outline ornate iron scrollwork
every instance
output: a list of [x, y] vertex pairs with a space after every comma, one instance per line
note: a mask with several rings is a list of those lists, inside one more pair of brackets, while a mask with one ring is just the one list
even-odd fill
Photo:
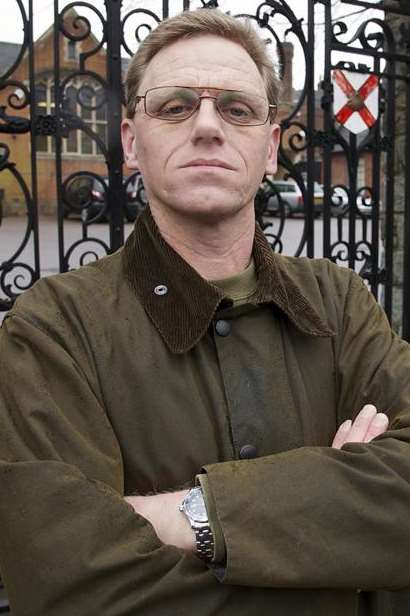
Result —
[[[15, 58], [0, 77], [0, 94], [2, 98], [0, 109], [0, 132], [3, 136], [4, 142], [0, 143], [0, 186], [3, 186], [3, 179], [7, 177], [8, 183], [19, 196], [19, 206], [22, 222], [21, 226], [22, 240], [11, 249], [9, 254], [5, 254], [5, 246], [0, 237], [0, 263], [0, 312], [9, 309], [18, 295], [32, 285], [39, 277], [38, 222], [36, 212], [37, 197], [35, 180], [36, 172], [34, 135], [30, 139], [31, 153], [31, 183], [29, 173], [19, 169], [16, 163], [18, 139], [33, 132], [31, 106], [34, 84], [33, 66], [29, 65], [28, 80], [12, 78], [23, 61], [24, 57], [30, 58], [33, 53], [32, 13], [27, 12], [21, 0], [16, 0], [23, 28], [23, 41]], [[0, 217], [0, 236], [7, 227], [7, 219], [4, 211]], [[23, 253], [31, 259], [30, 263], [23, 262], [22, 257]], [[29, 252], [29, 244], [33, 245], [32, 253]], [[4, 198], [4, 187], [1, 191]], [[0, 203], [3, 210], [4, 204]]]
[[31, 124], [30, 120], [18, 116], [8, 115], [6, 106], [0, 106], [0, 133], [17, 134], [23, 134], [29, 132]]
[[54, 115], [49, 114], [47, 115], [39, 115], [36, 117], [35, 128], [36, 135], [51, 136], [55, 136], [57, 132], [57, 121]]
[[[279, 77], [283, 80], [289, 72], [289, 40], [299, 51], [299, 71], [306, 74], [301, 88], [281, 106], [280, 120], [282, 132], [279, 153], [280, 173], [276, 179], [291, 181], [301, 193], [303, 201], [302, 222], [295, 254], [313, 255], [317, 249], [313, 234], [323, 225], [323, 254], [335, 261], [365, 272], [375, 294], [382, 278], [376, 273], [382, 271], [376, 227], [384, 216], [383, 206], [393, 207], [391, 202], [383, 204], [380, 186], [380, 160], [390, 161], [394, 155], [393, 113], [394, 97], [392, 82], [403, 77], [402, 67], [408, 61], [409, 27], [402, 25], [402, 42], [394, 37], [388, 22], [371, 15], [356, 26], [343, 19], [333, 20], [331, 2], [321, 2], [328, 36], [320, 95], [314, 93], [315, 50], [314, 25], [316, 0], [307, 0], [308, 20], [292, 9], [286, 0], [266, 0], [247, 13], [234, 14], [235, 2], [231, 3], [231, 15], [250, 18], [277, 59]], [[106, 218], [110, 221], [110, 237], [96, 248], [95, 255], [114, 250], [122, 243], [123, 218], [127, 213], [127, 191], [133, 182], [129, 177], [123, 180], [119, 127], [124, 96], [121, 71], [122, 53], [131, 57], [144, 37], [168, 14], [168, 4], [163, 2], [163, 15], [156, 14], [149, 4], [121, 12], [122, 1], [105, 1], [105, 13], [90, 1], [80, 0], [71, 2], [59, 11], [55, 2], [54, 54], [59, 61], [44, 88], [54, 87], [53, 100], [36, 107], [37, 84], [32, 71], [28, 82], [13, 78], [22, 59], [33, 54], [32, 16], [27, 15], [21, 0], [16, 0], [23, 20], [23, 44], [14, 62], [0, 78], [0, 92], [4, 94], [0, 108], [0, 132], [5, 136], [0, 147], [0, 173], [11, 173], [21, 192], [30, 234], [38, 245], [35, 184], [31, 188], [25, 184], [27, 176], [15, 168], [8, 135], [31, 135], [35, 176], [36, 140], [48, 144], [48, 157], [54, 154], [59, 208], [60, 270], [82, 263], [81, 250], [82, 244], [88, 255], [94, 221]], [[357, 74], [372, 73], [380, 78], [379, 120], [364, 136], [352, 137], [334, 118], [334, 85], [331, 72], [336, 69]], [[272, 178], [265, 178], [256, 200], [257, 216], [275, 251], [287, 251], [287, 233], [294, 227], [283, 195], [276, 193]], [[103, 184], [100, 215], [88, 215], [94, 211], [88, 188], [81, 186], [75, 200], [67, 183], [78, 185], [82, 173]], [[75, 250], [64, 242], [64, 212], [70, 212], [83, 217]], [[314, 179], [324, 182], [323, 221], [314, 222], [315, 210]], [[89, 166], [85, 158], [80, 171], [67, 162], [77, 139], [79, 145], [75, 155], [82, 152], [82, 147], [94, 157]], [[371, 158], [375, 164], [373, 177], [361, 178], [359, 171], [365, 158]], [[66, 44], [75, 47], [78, 52], [63, 68], [62, 50]], [[359, 0], [342, 0], [345, 5], [372, 9], [376, 3]], [[404, 14], [408, 5], [397, 0], [385, 9]], [[219, 0], [202, 0], [196, 3], [204, 8], [222, 8]], [[143, 184], [139, 179], [136, 188], [139, 203], [145, 200]], [[106, 72], [95, 68], [99, 55], [104, 54]], [[342, 173], [337, 177], [330, 165], [337, 157]], [[39, 276], [39, 253], [33, 259], [35, 278]], [[363, 269], [363, 246], [366, 246], [366, 268]], [[278, 207], [269, 207], [274, 196]], [[373, 275], [368, 275], [370, 262]], [[321, 163], [323, 172], [316, 170]]]
[[[396, 69], [397, 61], [410, 62], [410, 58], [399, 53], [394, 35], [387, 21], [371, 14], [356, 27], [340, 20], [332, 24], [330, 9], [326, 13], [326, 27], [331, 29], [330, 47], [328, 57], [334, 52], [349, 54], [349, 61], [328, 61], [325, 77], [322, 83], [322, 105], [325, 115], [325, 129], [333, 143], [328, 142], [326, 136], [320, 138], [324, 152], [325, 178], [325, 191], [330, 197], [332, 204], [337, 197], [341, 202], [336, 226], [331, 225], [330, 219], [324, 220], [328, 227], [324, 254], [336, 262], [354, 267], [369, 283], [375, 295], [379, 295], [380, 285], [386, 281], [385, 272], [379, 243], [381, 218], [381, 210], [388, 211], [394, 206], [391, 185], [384, 198], [381, 192], [381, 164], [385, 159], [387, 169], [394, 154], [394, 129], [395, 81], [401, 77]], [[355, 84], [363, 83], [366, 77], [379, 87], [373, 93], [372, 111], [378, 108], [378, 115], [366, 131], [356, 135], [337, 122], [333, 114], [334, 108], [332, 75], [338, 69]], [[332, 170], [327, 155], [335, 150], [346, 171], [346, 182], [332, 187]], [[351, 99], [347, 101], [353, 112], [361, 112], [367, 102], [360, 98], [358, 85], [350, 94]], [[360, 6], [364, 9], [376, 7], [366, 2], [343, 0], [343, 4]], [[358, 171], [360, 166], [364, 172], [364, 160], [374, 170], [363, 178]], [[389, 229], [387, 233], [387, 251], [392, 249], [388, 235], [393, 231]], [[386, 304], [387, 312], [391, 313], [388, 298]], [[388, 287], [384, 292], [387, 299], [390, 292]], [[355, 95], [358, 104], [353, 106]]]

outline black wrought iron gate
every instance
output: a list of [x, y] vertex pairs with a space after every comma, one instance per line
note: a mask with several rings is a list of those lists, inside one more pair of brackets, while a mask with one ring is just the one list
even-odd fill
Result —
[[[395, 161], [400, 146], [406, 163], [409, 159], [410, 25], [395, 30], [393, 15], [400, 14], [410, 20], [408, 3], [397, 0], [374, 2], [355, 0], [256, 1], [248, 0], [246, 13], [278, 56], [282, 79], [291, 73], [285, 38], [292, 37], [300, 51], [297, 70], [305, 72], [304, 84], [282, 108], [281, 178], [296, 183], [303, 202], [299, 239], [292, 251], [295, 255], [324, 256], [359, 270], [392, 318], [394, 281], [400, 286], [398, 304], [402, 303], [402, 315], [394, 322], [410, 340], [410, 182], [408, 173], [398, 199]], [[204, 6], [235, 12], [238, 3], [225, 1], [151, 1], [134, 8], [132, 0], [100, 0], [100, 3], [54, 1], [54, 24], [49, 33], [52, 43], [46, 64], [39, 48], [47, 44], [47, 34], [36, 41], [32, 29], [36, 13], [36, 0], [14, 0], [23, 26], [24, 39], [9, 66], [3, 66], [0, 87], [0, 311], [8, 310], [17, 296], [49, 270], [39, 232], [39, 214], [54, 204], [58, 238], [58, 271], [64, 271], [119, 248], [124, 242], [124, 216], [144, 202], [141, 178], [124, 178], [119, 130], [122, 114], [124, 65], [146, 33], [171, 12]], [[267, 180], [257, 199], [259, 219], [275, 250], [286, 250], [286, 236], [290, 223], [286, 199], [276, 184]], [[375, 121], [356, 133], [351, 131], [343, 114], [336, 117], [335, 93], [342, 79], [348, 82], [344, 93], [351, 116], [358, 118], [365, 108]], [[365, 80], [375, 75], [372, 112], [368, 110], [366, 98], [361, 99], [356, 74]], [[110, 231], [107, 238], [97, 237], [92, 222], [107, 217]], [[20, 237], [14, 244], [9, 229], [12, 214], [19, 214]], [[65, 216], [81, 215], [76, 231], [67, 238]], [[55, 196], [45, 198], [44, 177], [46, 164]], [[273, 220], [269, 219], [265, 207], [273, 196], [278, 206]], [[399, 246], [402, 256], [395, 261], [395, 243], [403, 228], [404, 238]], [[399, 121], [406, 144], [398, 146], [395, 128]], [[402, 97], [407, 109], [398, 120], [396, 102]], [[353, 8], [360, 16], [360, 24], [347, 22]], [[317, 198], [315, 180], [323, 183], [323, 194]], [[324, 35], [325, 45], [319, 59], [316, 48]], [[324, 77], [316, 91], [317, 66]], [[318, 198], [323, 216], [319, 224], [316, 220]], [[23, 160], [18, 154], [22, 147], [28, 152]], [[369, 167], [363, 176], [363, 160]]]
[[[8, 311], [17, 296], [32, 285], [41, 275], [49, 272], [45, 245], [40, 242], [40, 214], [53, 209], [58, 235], [58, 268], [62, 272], [117, 249], [124, 243], [124, 215], [131, 220], [144, 201], [143, 185], [139, 176], [124, 179], [120, 138], [120, 126], [124, 101], [122, 88], [124, 65], [146, 33], [172, 12], [206, 6], [249, 16], [279, 58], [280, 75], [288, 87], [288, 98], [281, 107], [282, 142], [280, 150], [281, 178], [287, 187], [291, 182], [300, 193], [301, 215], [294, 255], [325, 256], [336, 262], [359, 270], [392, 318], [395, 282], [402, 283], [402, 313], [396, 322], [406, 339], [410, 340], [410, 174], [403, 172], [410, 164], [410, 4], [401, 0], [364, 1], [360, 0], [286, 0], [248, 1], [246, 10], [238, 13], [236, 1], [185, 0], [137, 3], [135, 9], [131, 0], [70, 1], [54, 0], [54, 22], [44, 36], [35, 39], [33, 25], [36, 15], [36, 0], [9, 0], [14, 3], [24, 35], [20, 45], [0, 44], [0, 289], [0, 311]], [[275, 251], [284, 251], [292, 211], [278, 183], [267, 178], [256, 199], [257, 215]], [[288, 37], [299, 47], [298, 72], [304, 71], [304, 84], [296, 93], [292, 89]], [[94, 222], [107, 218], [109, 231], [107, 240], [96, 235]], [[79, 221], [68, 239], [66, 216], [78, 214]], [[322, 78], [319, 89], [315, 91], [318, 62]], [[360, 14], [360, 23], [349, 24], [349, 15]], [[7, 64], [1, 60], [5, 53], [13, 52]], [[323, 191], [317, 194], [316, 180], [323, 183]], [[402, 16], [401, 28], [396, 28], [396, 15]], [[317, 45], [324, 41], [323, 52], [318, 55]], [[0, 602], [0, 612], [7, 610], [6, 602]], [[357, 121], [367, 125], [357, 132]], [[268, 207], [274, 203], [274, 217]], [[402, 259], [394, 259], [398, 249]]]

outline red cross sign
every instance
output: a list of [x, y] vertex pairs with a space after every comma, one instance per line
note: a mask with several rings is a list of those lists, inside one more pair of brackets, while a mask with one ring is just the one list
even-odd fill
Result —
[[374, 75], [365, 75], [337, 69], [333, 71], [334, 91], [334, 110], [336, 120], [351, 132], [357, 134], [373, 126], [377, 121], [379, 109], [379, 94], [378, 90], [379, 82], [379, 78]]

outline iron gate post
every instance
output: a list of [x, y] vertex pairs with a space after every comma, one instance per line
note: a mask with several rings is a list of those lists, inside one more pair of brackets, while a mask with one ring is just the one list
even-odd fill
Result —
[[33, 0], [29, 0], [28, 11], [28, 18], [29, 58], [30, 103], [30, 113], [31, 117], [30, 130], [31, 152], [30, 151], [31, 161], [31, 184], [32, 188], [31, 201], [32, 207], [28, 210], [31, 214], [31, 223], [33, 227], [34, 261], [34, 274], [33, 281], [40, 279], [40, 257], [39, 234], [38, 207], [38, 187], [37, 164], [37, 157], [35, 144], [36, 142], [36, 119], [37, 112], [35, 78], [36, 73], [35, 70], [34, 45], [33, 20]]
[[308, 47], [309, 51], [307, 59], [307, 121], [309, 129], [308, 131], [307, 160], [307, 171], [306, 192], [308, 197], [306, 215], [306, 232], [307, 236], [306, 253], [309, 258], [314, 258], [314, 181], [315, 159], [315, 105], [316, 101], [314, 77], [315, 55], [315, 4], [314, 0], [309, 0], [308, 11]]
[[125, 206], [124, 199], [122, 166], [123, 162], [123, 152], [120, 139], [122, 115], [122, 72], [121, 49], [121, 10], [122, 0], [105, 0], [107, 16], [107, 114], [109, 119], [108, 126], [108, 168], [109, 176], [108, 193], [111, 207], [110, 224], [110, 251], [115, 252], [124, 244], [124, 212]]

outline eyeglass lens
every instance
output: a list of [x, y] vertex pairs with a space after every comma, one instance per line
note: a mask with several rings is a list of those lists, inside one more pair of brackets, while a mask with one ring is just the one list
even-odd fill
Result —
[[[149, 115], [164, 120], [177, 122], [188, 118], [194, 113], [200, 103], [201, 95], [193, 88], [168, 86], [151, 89], [146, 92], [146, 111]], [[240, 91], [221, 91], [216, 94], [215, 98], [217, 109], [224, 120], [232, 124], [245, 125], [254, 125], [266, 123], [269, 112], [269, 107], [267, 101], [257, 95]]]

